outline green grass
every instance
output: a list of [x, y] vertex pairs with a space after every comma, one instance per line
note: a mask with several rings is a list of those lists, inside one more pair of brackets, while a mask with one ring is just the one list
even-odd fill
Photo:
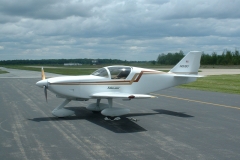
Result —
[[0, 74], [3, 74], [8, 73], [10, 72], [4, 71], [0, 69]]
[[94, 72], [96, 69], [76, 69], [60, 68], [47, 68], [43, 70], [46, 72], [54, 73], [58, 74], [67, 75], [88, 75]]
[[236, 94], [240, 94], [240, 75], [216, 75], [212, 76], [209, 76], [201, 78], [198, 78], [195, 82], [179, 86], [179, 87], [183, 88], [192, 89], [209, 91], [220, 92]]

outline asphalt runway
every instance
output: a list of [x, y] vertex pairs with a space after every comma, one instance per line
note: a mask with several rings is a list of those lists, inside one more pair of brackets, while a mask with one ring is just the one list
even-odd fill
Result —
[[[64, 100], [56, 98], [54, 94], [48, 92], [48, 103], [45, 103], [44, 90], [34, 85], [40, 79], [32, 78], [0, 78], [0, 153], [0, 159], [27, 159], [31, 160], [38, 159], [44, 160], [55, 159], [130, 159], [205, 159], [209, 160], [234, 159], [240, 159], [240, 96], [238, 95], [173, 88], [154, 93], [158, 98], [152, 99], [123, 101], [119, 99], [114, 100], [114, 107], [127, 107], [132, 111], [129, 115], [122, 117], [120, 121], [105, 121], [103, 115], [95, 114], [85, 108], [89, 104], [95, 102], [92, 100], [81, 102], [70, 102], [66, 107], [75, 111], [75, 115], [67, 118], [56, 118], [50, 112]], [[134, 122], [131, 118], [139, 120]]]

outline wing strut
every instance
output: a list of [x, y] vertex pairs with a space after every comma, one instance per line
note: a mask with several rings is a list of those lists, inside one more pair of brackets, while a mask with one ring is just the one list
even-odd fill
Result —
[[110, 108], [112, 108], [113, 100], [113, 98], [108, 98], [108, 103]]

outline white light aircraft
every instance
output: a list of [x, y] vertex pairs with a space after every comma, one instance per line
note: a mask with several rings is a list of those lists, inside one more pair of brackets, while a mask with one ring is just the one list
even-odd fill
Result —
[[[113, 107], [113, 98], [120, 98], [124, 100], [140, 99], [149, 98], [154, 98], [154, 96], [147, 94], [149, 93], [183, 84], [193, 82], [199, 77], [204, 77], [198, 74], [198, 70], [200, 66], [200, 61], [202, 52], [196, 51], [191, 51], [175, 66], [168, 72], [164, 72], [155, 70], [128, 66], [110, 66], [101, 68], [97, 70], [90, 75], [80, 76], [69, 76], [57, 77], [46, 79], [43, 68], [42, 69], [42, 80], [37, 82], [36, 85], [44, 89], [45, 97], [47, 101], [47, 90], [55, 93], [58, 98], [63, 98], [66, 100], [51, 112], [53, 115], [59, 117], [65, 117], [74, 114], [74, 111], [64, 108], [71, 100], [82, 101], [86, 101], [90, 99], [96, 99], [96, 103], [90, 104], [86, 108], [94, 112], [99, 112], [108, 117], [115, 117], [124, 115], [129, 113], [131, 111], [126, 108], [121, 108]], [[100, 103], [101, 99], [107, 99], [109, 104]]]

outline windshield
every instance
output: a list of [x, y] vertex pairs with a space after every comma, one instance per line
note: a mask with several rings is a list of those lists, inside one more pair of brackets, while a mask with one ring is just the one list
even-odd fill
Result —
[[105, 68], [101, 68], [97, 70], [92, 73], [91, 75], [97, 76], [104, 77], [108, 78], [109, 77], [108, 74], [107, 70]]
[[132, 68], [123, 66], [121, 67], [108, 67], [108, 71], [109, 70], [111, 75], [111, 79], [126, 79], [129, 74], [130, 74], [131, 69]]

